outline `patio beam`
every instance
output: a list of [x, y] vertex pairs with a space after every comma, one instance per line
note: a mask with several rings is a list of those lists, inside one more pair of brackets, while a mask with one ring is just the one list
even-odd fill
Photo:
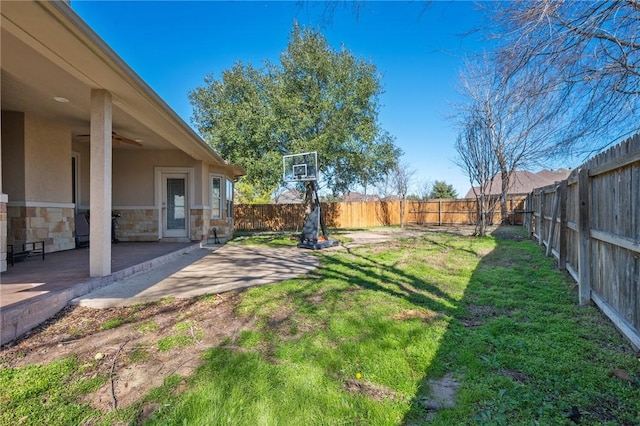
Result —
[[110, 93], [104, 90], [94, 89], [91, 93], [90, 160], [90, 277], [105, 277], [111, 274], [111, 221], [112, 197], [112, 98]]

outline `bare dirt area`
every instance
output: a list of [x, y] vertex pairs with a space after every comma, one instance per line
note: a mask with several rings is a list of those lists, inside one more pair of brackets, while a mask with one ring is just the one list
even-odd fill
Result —
[[115, 407], [124, 408], [135, 402], [154, 388], [162, 385], [165, 377], [174, 374], [186, 377], [199, 365], [203, 351], [226, 341], [232, 342], [240, 331], [251, 326], [251, 320], [240, 319], [233, 313], [239, 300], [237, 292], [191, 299], [169, 299], [154, 303], [129, 307], [98, 309], [73, 306], [67, 308], [25, 336], [2, 348], [0, 352], [0, 367], [17, 367], [34, 364], [43, 364], [74, 355], [82, 366], [83, 375], [90, 377], [113, 377], [95, 393], [87, 397], [87, 401], [95, 408], [107, 411]]

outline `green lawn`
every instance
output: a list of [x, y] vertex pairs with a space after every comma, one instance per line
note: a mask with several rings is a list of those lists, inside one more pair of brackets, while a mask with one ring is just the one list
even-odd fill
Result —
[[[575, 285], [542, 254], [539, 246], [527, 240], [465, 237], [432, 233], [419, 238], [338, 251], [320, 251], [321, 266], [316, 272], [299, 279], [244, 292], [236, 315], [255, 318], [253, 327], [205, 353], [201, 368], [188, 380], [186, 392], [173, 396], [180, 377], [168, 377], [166, 385], [145, 398], [161, 405], [147, 425], [418, 425], [423, 424], [550, 425], [575, 424], [568, 417], [572, 410], [581, 412], [580, 424], [640, 425], [640, 359], [595, 307], [578, 307]], [[20, 394], [2, 398], [2, 424], [11, 424], [7, 413], [44, 399], [72, 410], [81, 410], [68, 389], [56, 400], [50, 397], [78, 367], [71, 360], [32, 372], [28, 368], [0, 370], [0, 390], [20, 388]], [[443, 377], [458, 383], [454, 408], [435, 409], [429, 383]], [[74, 419], [90, 418], [96, 414], [85, 407], [83, 413], [59, 421], [52, 415], [35, 424], [73, 424]], [[95, 384], [79, 383], [75, 395], [90, 391]], [[121, 421], [135, 423], [136, 412], [121, 413]], [[26, 377], [47, 377], [45, 385]], [[632, 380], [619, 379], [621, 370]]]

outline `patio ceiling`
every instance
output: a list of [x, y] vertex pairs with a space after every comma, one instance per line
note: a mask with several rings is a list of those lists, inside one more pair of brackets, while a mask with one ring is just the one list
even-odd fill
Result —
[[[109, 91], [113, 98], [113, 130], [122, 136], [135, 140], [141, 140], [142, 147], [122, 143], [117, 149], [180, 149], [195, 159], [208, 161], [229, 167], [221, 157], [207, 146], [191, 128], [72, 11], [68, 4], [61, 2], [2, 2], [0, 8], [2, 16], [1, 27], [1, 110], [31, 112], [69, 126], [74, 137], [90, 133], [90, 94], [92, 89], [103, 89]], [[68, 102], [55, 101], [55, 97], [66, 98]]]

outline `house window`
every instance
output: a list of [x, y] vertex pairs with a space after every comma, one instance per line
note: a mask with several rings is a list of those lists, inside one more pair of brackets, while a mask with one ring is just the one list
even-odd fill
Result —
[[218, 176], [211, 176], [211, 219], [221, 219], [222, 198], [221, 189], [221, 184], [222, 178]]
[[225, 192], [226, 200], [226, 214], [227, 218], [233, 218], [233, 199], [234, 195], [233, 186], [234, 186], [232, 181], [228, 179], [226, 179], [226, 194]]

